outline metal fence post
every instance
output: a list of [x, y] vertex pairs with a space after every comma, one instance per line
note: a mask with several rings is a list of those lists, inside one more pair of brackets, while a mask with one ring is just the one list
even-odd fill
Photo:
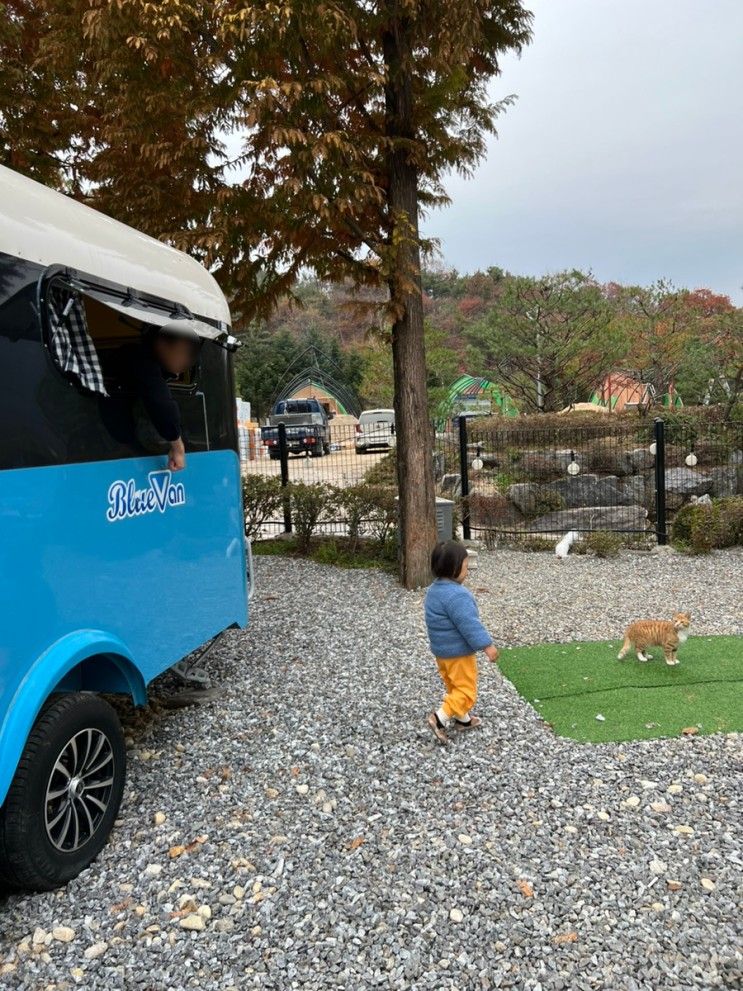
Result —
[[463, 537], [466, 541], [471, 539], [471, 533], [469, 499], [469, 476], [468, 472], [467, 447], [468, 440], [467, 433], [467, 417], [460, 415], [459, 420], [459, 443], [462, 508], [462, 525]]
[[659, 545], [667, 545], [665, 490], [665, 452], [664, 421], [660, 418], [655, 418], [654, 423], [655, 465], [655, 493], [656, 515], [656, 527], [657, 541]]
[[283, 508], [284, 532], [288, 534], [292, 533], [292, 526], [290, 500], [288, 488], [289, 484], [288, 455], [288, 451], [286, 433], [286, 424], [280, 423], [278, 427], [280, 461], [281, 469], [281, 486], [284, 491], [283, 498]]

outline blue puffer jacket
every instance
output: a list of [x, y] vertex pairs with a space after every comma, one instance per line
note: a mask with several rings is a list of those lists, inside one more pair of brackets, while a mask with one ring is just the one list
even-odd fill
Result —
[[424, 608], [426, 625], [431, 649], [436, 658], [451, 658], [475, 653], [484, 649], [493, 642], [480, 620], [478, 608], [473, 594], [461, 584], [448, 579], [436, 579], [426, 593]]

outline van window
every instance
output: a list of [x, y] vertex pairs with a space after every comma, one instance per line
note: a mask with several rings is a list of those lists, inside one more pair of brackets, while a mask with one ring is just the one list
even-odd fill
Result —
[[384, 424], [388, 425], [394, 423], [395, 418], [393, 410], [382, 410], [373, 412], [362, 412], [359, 418], [360, 424]]
[[315, 399], [308, 399], [306, 400], [290, 400], [277, 403], [276, 410], [276, 415], [289, 414], [303, 414], [320, 413], [322, 410], [319, 401]]
[[[143, 336], [155, 326], [103, 302], [85, 292], [78, 292], [59, 278], [50, 283], [48, 294], [48, 340], [50, 353], [55, 363], [65, 376], [85, 391], [110, 401], [102, 411], [103, 420], [116, 439], [124, 437], [129, 429], [126, 423], [133, 423], [135, 440], [147, 453], [162, 453], [168, 448], [154, 429], [142, 404], [132, 393], [123, 371], [130, 349], [141, 347]], [[184, 439], [190, 448], [209, 450], [209, 442], [205, 398], [197, 389], [198, 364], [168, 382], [181, 411]]]

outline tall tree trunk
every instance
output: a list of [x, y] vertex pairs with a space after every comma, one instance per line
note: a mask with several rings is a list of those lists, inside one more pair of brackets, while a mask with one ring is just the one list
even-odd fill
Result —
[[[430, 579], [430, 554], [435, 541], [435, 504], [432, 461], [431, 427], [428, 420], [427, 390], [418, 221], [418, 174], [405, 147], [395, 142], [388, 156], [388, 190], [395, 254], [388, 280], [393, 311], [392, 344], [395, 396], [397, 468], [400, 517], [400, 579], [407, 589], [427, 584]], [[404, 17], [399, 16], [397, 0], [388, 0], [389, 28], [384, 34], [383, 43], [387, 74], [386, 99], [386, 130], [391, 139], [414, 139], [411, 73], [412, 69], [412, 51]]]

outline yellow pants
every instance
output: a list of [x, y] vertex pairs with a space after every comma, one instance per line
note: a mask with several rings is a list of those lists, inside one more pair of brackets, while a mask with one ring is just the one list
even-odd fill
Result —
[[475, 703], [477, 696], [477, 683], [478, 675], [476, 654], [449, 658], [437, 658], [438, 670], [446, 688], [446, 695], [442, 704], [442, 709], [448, 718], [460, 718], [465, 717]]

